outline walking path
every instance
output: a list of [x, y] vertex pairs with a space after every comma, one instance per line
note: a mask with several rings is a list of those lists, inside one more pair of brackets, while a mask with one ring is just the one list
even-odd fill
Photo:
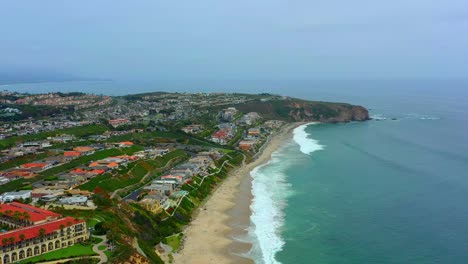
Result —
[[[214, 172], [207, 175], [203, 176], [201, 182], [199, 183], [195, 183], [199, 186], [201, 186], [203, 183], [204, 179], [210, 176], [214, 175], [218, 173], [223, 169], [226, 164], [229, 165], [231, 164], [227, 163], [233, 159], [229, 154], [227, 156], [231, 158], [232, 159], [224, 161], [220, 167], [217, 172]], [[183, 195], [183, 196], [179, 198], [177, 205], [169, 216], [161, 220], [164, 221], [173, 216], [180, 205], [183, 199], [187, 197], [187, 199], [190, 199], [186, 196], [188, 196], [189, 193], [188, 192]], [[245, 154], [241, 154], [243, 155], [243, 160], [242, 162], [244, 166], [246, 158]], [[194, 190], [199, 189], [194, 187], [190, 185]]]
[[69, 258], [57, 260], [52, 261], [42, 262], [36, 263], [39, 264], [58, 264], [65, 263], [69, 261], [85, 259], [90, 259], [88, 258], [96, 259], [100, 257], [98, 256], [83, 256], [81, 257]]
[[[174, 157], [166, 163], [164, 167], [153, 169], [155, 170], [150, 171], [146, 174], [143, 177], [139, 182], [122, 188], [116, 190], [112, 193], [111, 198], [116, 198], [116, 197], [120, 191], [132, 188], [136, 185], [144, 183], [148, 177], [154, 175], [155, 173], [164, 171], [170, 168], [177, 159], [181, 157]], [[142, 187], [138, 188], [123, 198], [119, 197], [119, 199], [124, 199], [131, 195], [134, 192], [140, 189], [145, 186], [140, 186]]]
[[[104, 252], [107, 248], [107, 239], [105, 235], [101, 236], [95, 236], [93, 237], [101, 238], [102, 240], [101, 242], [93, 246], [93, 251], [99, 254], [100, 260], [99, 264], [102, 264], [107, 262], [108, 261], [108, 257], [107, 256]], [[106, 246], [106, 249], [102, 250], [99, 249], [100, 246]]]

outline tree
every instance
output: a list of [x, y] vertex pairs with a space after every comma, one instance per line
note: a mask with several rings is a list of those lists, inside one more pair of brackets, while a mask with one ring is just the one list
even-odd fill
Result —
[[25, 238], [25, 234], [21, 233], [19, 236], [19, 237], [22, 242]]
[[40, 228], [39, 231], [39, 237], [42, 238], [46, 235], [45, 234], [46, 230], [42, 228]]
[[6, 210], [5, 213], [6, 215], [11, 217], [12, 213], [13, 213], [12, 210]]
[[10, 237], [9, 239], [8, 237], [8, 241], [11, 245], [12, 244], [15, 242], [15, 237]]
[[18, 211], [15, 211], [13, 215], [13, 217], [15, 221], [19, 221], [22, 216], [22, 213]]
[[8, 238], [3, 238], [2, 241], [2, 245], [6, 245], [8, 242]]
[[28, 212], [24, 212], [23, 215], [23, 219], [27, 221], [29, 221], [31, 217], [31, 216]]

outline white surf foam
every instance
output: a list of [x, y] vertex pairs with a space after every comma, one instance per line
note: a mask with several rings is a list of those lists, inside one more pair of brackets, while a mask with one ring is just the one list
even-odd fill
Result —
[[373, 120], [377, 120], [378, 121], [382, 120], [386, 120], [388, 119], [381, 114], [375, 114], [373, 115], [372, 115], [369, 117]]
[[312, 125], [317, 123], [308, 123], [310, 124], [305, 124], [298, 127], [293, 131], [293, 138], [295, 142], [299, 145], [300, 149], [301, 152], [307, 155], [309, 155], [313, 152], [318, 151], [316, 150], [321, 150], [325, 147], [322, 145], [320, 145], [318, 141], [313, 139], [309, 137], [309, 134], [305, 131], [308, 126]]
[[249, 230], [249, 235], [253, 242], [253, 247], [249, 254], [255, 261], [255, 263], [272, 264], [276, 264], [280, 263], [275, 258], [276, 253], [280, 251], [285, 243], [283, 239], [280, 235], [280, 230], [284, 223], [284, 216], [282, 211], [286, 204], [286, 199], [292, 193], [290, 185], [286, 181], [286, 176], [284, 172], [288, 165], [282, 162], [280, 153], [274, 153], [271, 160], [266, 164], [255, 168], [251, 173], [253, 178], [252, 185], [252, 189], [253, 199], [250, 207], [252, 212], [251, 219], [252, 226]]
[[309, 155], [313, 152], [325, 148], [315, 140], [308, 137], [310, 136], [305, 130], [310, 123], [299, 127], [294, 130], [294, 140], [284, 148], [273, 153], [269, 162], [251, 171], [252, 181], [252, 189], [253, 199], [250, 207], [251, 211], [251, 227], [249, 228], [248, 235], [253, 245], [251, 251], [245, 256], [253, 259], [255, 263], [266, 264], [277, 264], [281, 263], [275, 257], [277, 253], [281, 251], [285, 243], [284, 238], [281, 237], [281, 231], [284, 225], [284, 209], [287, 204], [287, 198], [294, 193], [291, 186], [287, 181], [286, 169], [293, 165], [301, 159], [287, 152], [297, 150], [295, 143], [299, 145], [302, 153]]
[[411, 119], [428, 120], [440, 120], [441, 118], [436, 116], [426, 115], [415, 113], [408, 113], [410, 114], [406, 114], [406, 118]]
[[441, 118], [437, 117], [424, 116], [419, 118], [421, 120], [438, 120]]

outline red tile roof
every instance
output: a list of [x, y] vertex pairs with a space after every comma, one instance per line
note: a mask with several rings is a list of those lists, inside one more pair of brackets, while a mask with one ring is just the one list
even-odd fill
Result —
[[[56, 231], [60, 230], [62, 224], [66, 227], [71, 223], [71, 225], [85, 222], [84, 220], [80, 220], [70, 217], [66, 217], [55, 221], [49, 222], [43, 224], [31, 226], [14, 230], [4, 233], [0, 234], [0, 244], [5, 245], [2, 240], [6, 238], [14, 237], [16, 242], [20, 241], [20, 235], [24, 233], [24, 240], [29, 239], [39, 237], [40, 229], [45, 229], [45, 235], [52, 233]], [[5, 244], [9, 244], [8, 242]]]
[[76, 147], [72, 150], [80, 152], [87, 152], [94, 151], [95, 149], [91, 147]]
[[214, 138], [226, 138], [228, 134], [228, 132], [224, 130], [221, 130], [216, 132], [211, 136]]
[[[12, 211], [11, 217], [17, 211], [21, 213], [27, 212], [30, 216], [30, 217], [29, 221], [34, 222], [38, 222], [48, 220], [46, 219], [56, 218], [60, 217], [60, 215], [56, 213], [46, 210], [41, 209], [36, 207], [25, 204], [14, 202], [13, 202], [9, 204], [1, 204], [0, 207], [0, 212], [1, 212], [5, 214], [7, 210]], [[23, 217], [20, 218], [23, 219]]]
[[27, 164], [23, 164], [22, 167], [25, 168], [39, 167], [42, 168], [48, 165], [47, 163], [25, 163]]
[[65, 151], [64, 154], [65, 157], [78, 157], [82, 154], [80, 152], [76, 151]]

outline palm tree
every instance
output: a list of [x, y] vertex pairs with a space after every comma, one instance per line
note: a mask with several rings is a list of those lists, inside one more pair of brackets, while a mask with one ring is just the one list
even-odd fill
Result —
[[2, 241], [2, 245], [6, 245], [8, 242], [8, 238], [3, 238]]
[[22, 242], [25, 238], [25, 234], [21, 233], [19, 236], [19, 237]]
[[40, 228], [39, 231], [39, 237], [42, 238], [46, 235], [45, 234], [46, 230], [42, 228]]
[[15, 211], [13, 215], [13, 217], [15, 221], [19, 221], [22, 216], [22, 213], [18, 211]]
[[23, 219], [27, 222], [29, 222], [30, 218], [31, 220], [31, 216], [28, 212], [24, 212], [23, 215]]
[[10, 237], [9, 239], [8, 237], [8, 241], [11, 245], [12, 244], [15, 242], [15, 237]]

